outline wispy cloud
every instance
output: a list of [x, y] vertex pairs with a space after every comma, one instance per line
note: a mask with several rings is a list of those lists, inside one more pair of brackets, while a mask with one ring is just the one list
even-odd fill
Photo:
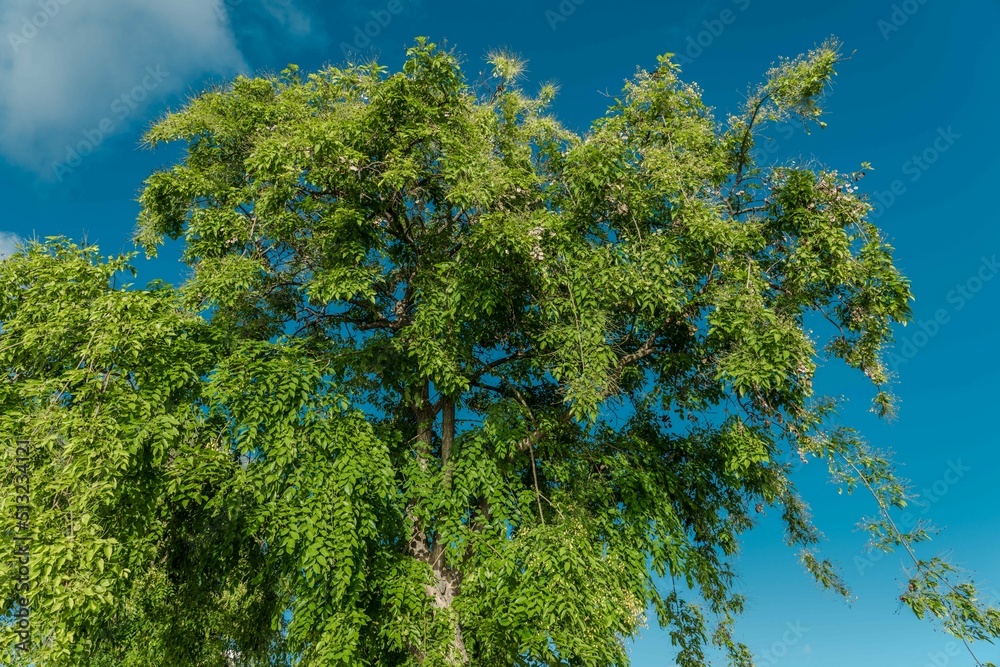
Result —
[[309, 16], [294, 5], [293, 0], [263, 0], [263, 5], [268, 14], [289, 32], [294, 35], [304, 35], [311, 32], [313, 27]]
[[275, 59], [279, 53], [287, 56], [291, 52], [299, 52], [303, 49], [324, 49], [328, 39], [320, 15], [323, 5], [315, 0], [222, 0], [218, 5], [218, 12], [235, 36], [237, 43], [252, 48], [259, 62], [275, 65]]
[[18, 235], [6, 232], [0, 232], [0, 261], [10, 256], [17, 250], [16, 246], [23, 241]]
[[[164, 83], [128, 102], [137, 105], [127, 121], [133, 125], [144, 118], [142, 112], [208, 75], [228, 76], [247, 67], [217, 1], [191, 0], [8, 0], [0, 5], [0, 144], [0, 153], [11, 162], [45, 174], [55, 163], [66, 159], [65, 151], [83, 138], [82, 134], [113, 114], [112, 104], [142, 85], [149, 67], [161, 67], [171, 73]], [[286, 21], [302, 21], [287, 14]], [[281, 5], [284, 0], [267, 0]]]

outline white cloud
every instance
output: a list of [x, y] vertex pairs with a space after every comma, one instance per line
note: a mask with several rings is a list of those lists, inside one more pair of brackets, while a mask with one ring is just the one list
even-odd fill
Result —
[[226, 19], [232, 19], [235, 13], [247, 13], [264, 17], [278, 25], [289, 33], [299, 36], [312, 32], [312, 22], [309, 15], [295, 6], [295, 0], [221, 0], [216, 6], [219, 14]]
[[16, 250], [16, 245], [22, 242], [22, 239], [16, 234], [5, 232], [0, 232], [0, 261], [12, 255]]
[[247, 68], [218, 0], [3, 0], [0, 9], [0, 152], [11, 162], [51, 176], [55, 164], [66, 160], [73, 146], [102, 143], [103, 137], [119, 134], [158, 113], [166, 97], [189, 88], [205, 76], [228, 77]]
[[291, 34], [299, 36], [312, 32], [312, 24], [308, 15], [294, 6], [292, 0], [263, 0], [263, 6], [270, 15]]

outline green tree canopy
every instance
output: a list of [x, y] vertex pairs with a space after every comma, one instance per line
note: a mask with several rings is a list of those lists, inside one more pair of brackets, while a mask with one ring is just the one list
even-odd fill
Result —
[[[191, 276], [181, 287], [115, 285], [130, 257], [105, 258], [64, 238], [34, 244], [0, 264], [0, 364], [9, 371], [0, 388], [4, 470], [30, 481], [30, 521], [18, 520], [13, 482], [0, 489], [0, 572], [8, 614], [19, 609], [15, 536], [31, 535], [31, 649], [15, 650], [16, 634], [3, 633], [4, 665], [112, 667], [253, 665], [626, 666], [625, 642], [654, 616], [677, 645], [681, 667], [700, 665], [713, 644], [739, 665], [753, 664], [749, 650], [732, 637], [744, 601], [732, 588], [740, 538], [764, 508], [777, 508], [806, 569], [824, 586], [848, 594], [834, 567], [817, 552], [820, 537], [791, 478], [799, 458], [824, 460], [843, 487], [868, 489], [880, 514], [867, 525], [878, 548], [913, 550], [926, 531], [897, 531], [889, 514], [910, 496], [887, 460], [834, 420], [836, 404], [812, 391], [818, 359], [836, 357], [868, 378], [878, 413], [893, 409], [883, 357], [894, 323], [908, 320], [910, 292], [856, 185], [867, 166], [845, 174], [819, 165], [765, 164], [754, 147], [781, 123], [822, 124], [819, 102], [841, 56], [835, 40], [772, 68], [738, 113], [718, 121], [668, 55], [627, 82], [615, 104], [582, 136], [563, 127], [550, 112], [555, 86], [530, 94], [519, 85], [524, 63], [507, 52], [490, 53], [491, 73], [470, 84], [456, 55], [418, 38], [397, 74], [372, 62], [246, 78], [198, 96], [148, 130], [147, 143], [183, 142], [187, 152], [178, 165], [153, 174], [143, 186], [137, 241], [151, 255], [165, 239], [182, 239]], [[915, 557], [905, 603], [967, 641], [1000, 636], [1000, 613], [978, 604], [974, 588], [939, 559]]]

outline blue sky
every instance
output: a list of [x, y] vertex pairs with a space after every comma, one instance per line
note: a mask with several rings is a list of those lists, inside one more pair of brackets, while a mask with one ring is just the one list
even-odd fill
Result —
[[[845, 172], [868, 160], [876, 169], [862, 183], [880, 205], [875, 216], [897, 249], [898, 263], [914, 283], [916, 324], [899, 332], [899, 348], [891, 363], [899, 373], [900, 419], [888, 425], [867, 414], [869, 391], [832, 363], [823, 368], [819, 386], [848, 399], [843, 419], [857, 425], [878, 446], [891, 449], [927, 503], [915, 513], [946, 528], [928, 547], [934, 552], [954, 549], [954, 562], [973, 570], [985, 591], [1000, 591], [1000, 450], [995, 422], [1000, 356], [995, 328], [1000, 321], [1000, 215], [984, 200], [1000, 180], [1000, 137], [994, 129], [1000, 94], [1000, 0], [853, 0], [812, 4], [787, 0], [668, 1], [638, 5], [608, 0], [476, 1], [378, 0], [369, 3], [302, 0], [5, 0], [0, 7], [0, 122], [0, 253], [18, 238], [62, 234], [99, 243], [105, 255], [130, 249], [138, 189], [148, 173], [177, 159], [178, 149], [141, 150], [137, 139], [149, 122], [207, 85], [243, 72], [279, 70], [292, 61], [307, 70], [342, 60], [345, 48], [375, 54], [392, 69], [401, 64], [404, 49], [418, 33], [457, 46], [474, 75], [487, 48], [506, 46], [528, 57], [531, 82], [555, 80], [562, 86], [556, 107], [563, 122], [580, 131], [599, 115], [637, 65], [653, 68], [656, 54], [671, 51], [681, 55], [685, 77], [700, 84], [719, 117], [736, 108], [749, 83], [757, 81], [778, 55], [795, 55], [835, 33], [855, 55], [843, 65], [829, 101], [828, 128], [807, 137], [800, 130], [779, 135], [774, 160], [817, 158]], [[869, 498], [839, 496], [813, 462], [798, 473], [818, 523], [829, 539], [826, 554], [838, 562], [859, 600], [850, 606], [819, 591], [780, 543], [780, 528], [770, 517], [746, 542], [739, 585], [751, 603], [738, 635], [759, 655], [759, 664], [796, 666], [973, 665], [971, 658], [897, 604], [901, 560], [892, 556], [865, 562], [864, 536], [852, 530], [856, 520], [874, 510]], [[665, 634], [652, 628], [632, 647], [636, 667], [671, 666], [672, 652]], [[157, 277], [177, 282], [184, 274], [174, 246], [153, 261], [139, 261], [140, 284]], [[1000, 649], [980, 646], [979, 657], [1000, 662]]]

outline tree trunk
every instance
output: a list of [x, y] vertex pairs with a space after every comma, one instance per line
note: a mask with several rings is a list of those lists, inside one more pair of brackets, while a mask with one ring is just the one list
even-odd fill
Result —
[[450, 398], [443, 401], [442, 416], [442, 439], [441, 452], [444, 480], [443, 482], [445, 491], [450, 490], [451, 485], [452, 469], [450, 462], [454, 439], [455, 431], [455, 400]]
[[[454, 640], [449, 653], [449, 662], [454, 665], [467, 665], [469, 661], [463, 638], [460, 624], [452, 609], [452, 603], [459, 593], [461, 572], [446, 566], [444, 562], [444, 544], [436, 541], [431, 543], [424, 528], [410, 507], [407, 513], [412, 526], [408, 550], [413, 557], [429, 565], [433, 573], [433, 582], [425, 586], [426, 593], [432, 599], [434, 608], [441, 610], [454, 619]], [[429, 401], [428, 388], [425, 384], [419, 403], [414, 408], [418, 431], [416, 440], [418, 464], [426, 472], [431, 454], [433, 425], [436, 415]], [[445, 473], [445, 487], [449, 486], [450, 475], [447, 466], [454, 440], [455, 408], [453, 399], [443, 401], [441, 458]], [[418, 656], [423, 662], [423, 656], [417, 651]]]

